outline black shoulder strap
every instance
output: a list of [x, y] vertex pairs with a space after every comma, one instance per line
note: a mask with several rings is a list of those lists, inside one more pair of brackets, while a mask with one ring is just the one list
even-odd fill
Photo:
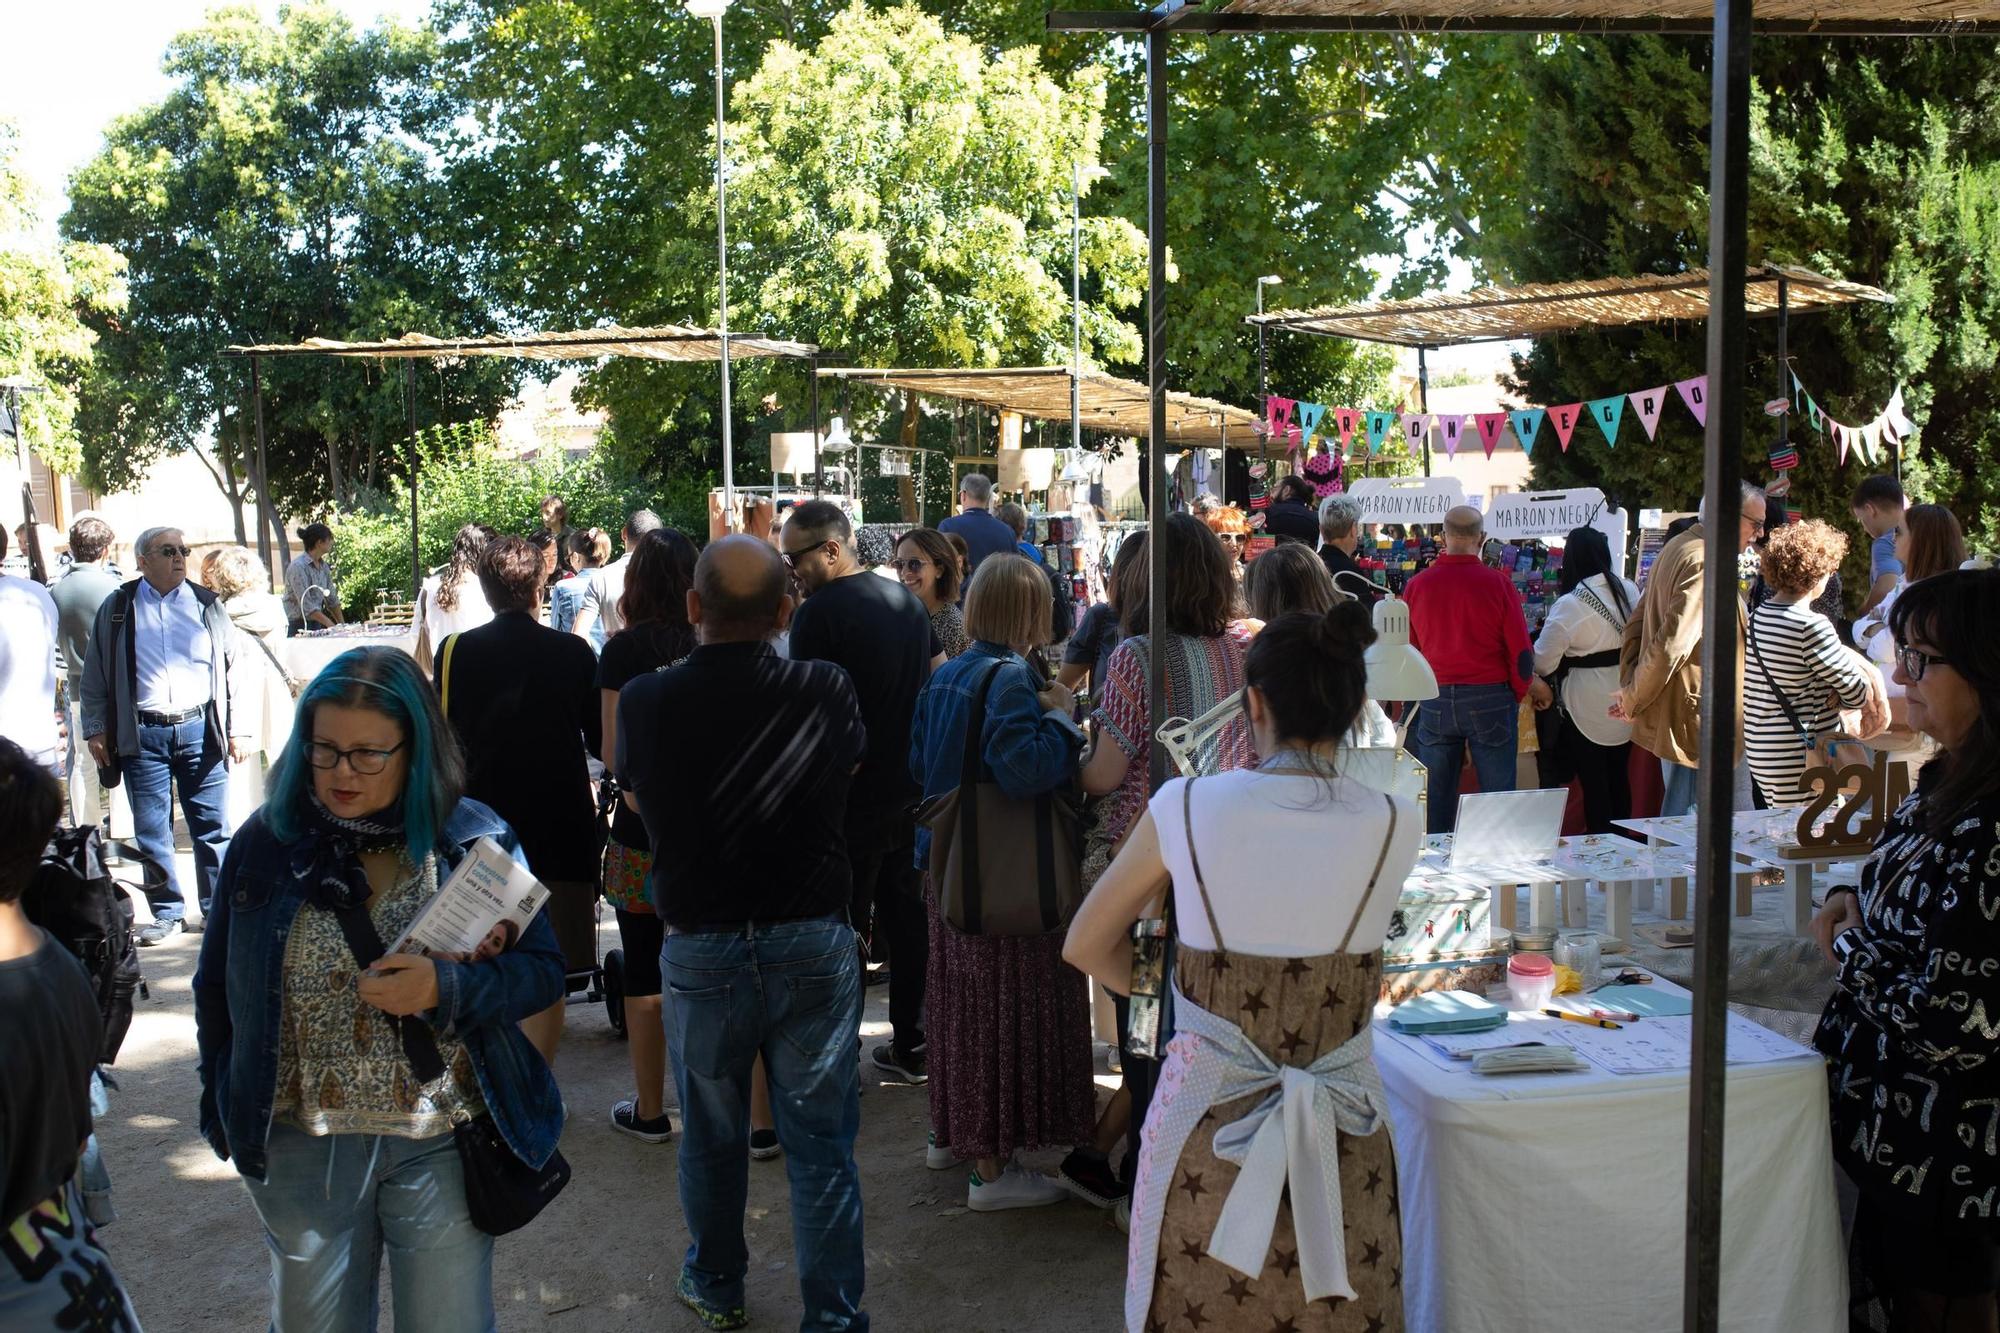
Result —
[[1191, 792], [1196, 779], [1189, 777], [1183, 780], [1183, 805], [1184, 829], [1190, 863], [1202, 904], [1214, 942], [1215, 952], [1222, 955], [1227, 952], [1205, 883], [1205, 879], [1199, 864], [1191, 815]]
[[1397, 829], [1398, 815], [1394, 800], [1385, 793], [1384, 797], [1389, 816], [1384, 838], [1373, 871], [1338, 951], [1345, 954], [1362, 914], [1372, 897], [1383, 869]]
[[1754, 611], [1746, 620], [1746, 636], [1750, 653], [1772, 694], [1775, 698], [1788, 722], [1799, 735], [1802, 746], [1812, 748], [1813, 733], [1803, 725], [1796, 710], [1775, 680], [1758, 646], [1755, 631], [1756, 615]]
[[[400, 1018], [384, 1015], [396, 1026], [404, 1052], [419, 1080], [425, 1083], [432, 1082], [445, 1072], [441, 1056], [428, 1023], [420, 1017], [414, 1016]], [[359, 904], [335, 913], [336, 920], [359, 968], [365, 969], [384, 955], [385, 947], [365, 905]]]

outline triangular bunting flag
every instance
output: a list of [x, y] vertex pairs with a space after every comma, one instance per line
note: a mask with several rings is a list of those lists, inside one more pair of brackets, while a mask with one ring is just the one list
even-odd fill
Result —
[[1878, 463], [1883, 456], [1881, 441], [1882, 426], [1879, 419], [1862, 428], [1861, 434], [1866, 446], [1867, 460], [1871, 465]]
[[1288, 438], [1292, 425], [1296, 400], [1272, 395], [1266, 398], [1266, 424], [1268, 437], [1279, 440]]
[[1796, 371], [1791, 371], [1790, 376], [1793, 388], [1792, 395], [1792, 401], [1795, 409], [1802, 409], [1805, 400], [1807, 395], [1802, 382]]
[[1816, 432], [1825, 433], [1828, 425], [1828, 420], [1816, 402], [1808, 395], [1806, 400], [1807, 418], [1808, 422]]
[[1448, 414], [1438, 418], [1438, 424], [1448, 458], [1455, 458], [1456, 451], [1460, 444], [1467, 418], [1456, 414]]
[[1569, 446], [1574, 429], [1582, 410], [1582, 403], [1574, 403], [1548, 409], [1550, 421], [1557, 434], [1561, 448], [1566, 452]]
[[1514, 411], [1509, 414], [1509, 420], [1525, 454], [1531, 452], [1539, 429], [1546, 414], [1544, 409], [1535, 408]]
[[1335, 407], [1334, 413], [1342, 453], [1346, 451], [1356, 430], [1360, 413], [1352, 409], [1343, 407]]
[[1627, 399], [1621, 395], [1592, 401], [1587, 405], [1590, 415], [1603, 433], [1609, 446], [1615, 448], [1618, 430]]
[[1474, 418], [1481, 442], [1486, 455], [1490, 459], [1507, 425], [1507, 412], [1492, 412], [1474, 414]]
[[1628, 398], [1638, 415], [1649, 441], [1654, 440], [1657, 428], [1666, 399], [1667, 385], [1653, 389], [1631, 393]]
[[1885, 415], [1894, 426], [1898, 441], [1909, 438], [1915, 431], [1916, 425], [1907, 415], [1902, 389], [1899, 385], [1893, 394], [1885, 411]]
[[1826, 429], [1836, 446], [1838, 462], [1844, 467], [1849, 447], [1849, 438], [1845, 427], [1829, 418], [1826, 421]]
[[1396, 413], [1383, 411], [1371, 411], [1366, 414], [1366, 431], [1370, 454], [1378, 453], [1396, 419]]
[[1416, 456], [1425, 448], [1432, 426], [1436, 419], [1434, 414], [1413, 414], [1404, 414], [1402, 423], [1407, 443], [1412, 455]]
[[1707, 406], [1706, 399], [1706, 375], [1701, 375], [1677, 382], [1674, 386], [1684, 402], [1700, 424], [1705, 427]]
[[1297, 416], [1303, 443], [1310, 444], [1327, 410], [1324, 404], [1301, 402], [1297, 404]]

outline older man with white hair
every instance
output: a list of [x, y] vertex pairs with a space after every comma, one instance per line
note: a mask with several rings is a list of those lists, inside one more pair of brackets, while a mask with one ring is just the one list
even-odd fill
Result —
[[[1320, 538], [1318, 553], [1338, 589], [1351, 595], [1371, 597], [1377, 595], [1361, 586], [1369, 581], [1355, 558], [1360, 543], [1363, 508], [1359, 500], [1344, 492], [1325, 497], [1318, 506], [1318, 522]], [[1342, 579], [1343, 573], [1353, 577]]]
[[237, 723], [229, 668], [234, 649], [229, 617], [217, 594], [187, 580], [189, 549], [179, 528], [157, 527], [142, 532], [134, 546], [141, 577], [123, 585], [99, 607], [84, 664], [81, 724], [89, 751], [101, 770], [118, 769], [127, 780], [138, 848], [155, 869], [144, 885], [155, 920], [138, 934], [140, 945], [155, 945], [186, 926], [186, 902], [175, 868], [171, 796], [176, 787], [194, 849], [200, 910], [205, 918], [228, 839], [224, 823], [228, 763], [242, 761], [247, 728]]

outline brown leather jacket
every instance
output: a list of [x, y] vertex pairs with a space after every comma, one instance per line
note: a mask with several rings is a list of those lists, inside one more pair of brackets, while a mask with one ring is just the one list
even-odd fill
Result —
[[[1700, 650], [1704, 624], [1703, 607], [1705, 552], [1702, 524], [1695, 524], [1667, 544], [1655, 561], [1635, 612], [1627, 622], [1621, 647], [1620, 678], [1636, 743], [1661, 758], [1686, 767], [1700, 766], [1700, 710], [1704, 701]], [[1738, 596], [1737, 694], [1732, 704], [1741, 717], [1743, 606]], [[1735, 761], [1742, 761], [1742, 736], [1738, 731]]]

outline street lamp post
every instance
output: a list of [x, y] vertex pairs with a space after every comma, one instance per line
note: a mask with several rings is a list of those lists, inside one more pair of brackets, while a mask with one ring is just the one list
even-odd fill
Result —
[[1258, 399], [1260, 409], [1264, 407], [1267, 397], [1267, 332], [1262, 320], [1264, 312], [1264, 290], [1267, 286], [1282, 284], [1281, 275], [1272, 274], [1259, 276], [1256, 280], [1256, 302], [1258, 321]]
[[1082, 365], [1081, 297], [1080, 292], [1081, 262], [1080, 237], [1080, 195], [1085, 181], [1098, 179], [1110, 173], [1100, 166], [1085, 167], [1079, 162], [1073, 161], [1072, 182], [1072, 298], [1073, 330], [1071, 402], [1072, 450], [1081, 453], [1080, 406], [1080, 381]]
[[720, 343], [721, 438], [725, 525], [736, 526], [733, 483], [733, 450], [731, 408], [725, 186], [725, 117], [722, 19], [732, 0], [686, 0], [685, 9], [691, 17], [710, 19], [713, 24], [716, 137], [717, 240], [718, 252], [718, 331]]

